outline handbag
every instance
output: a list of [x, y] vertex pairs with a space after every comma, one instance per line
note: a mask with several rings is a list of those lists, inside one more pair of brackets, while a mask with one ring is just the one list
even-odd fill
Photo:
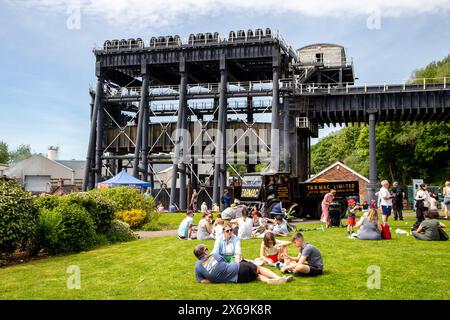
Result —
[[449, 236], [447, 234], [442, 228], [438, 228], [440, 239], [440, 241], [447, 241], [449, 240]]
[[389, 225], [383, 225], [381, 226], [382, 228], [381, 235], [383, 239], [391, 239], [392, 237], [390, 230], [390, 229]]

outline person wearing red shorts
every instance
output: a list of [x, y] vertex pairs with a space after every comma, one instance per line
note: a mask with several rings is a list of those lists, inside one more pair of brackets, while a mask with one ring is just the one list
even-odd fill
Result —
[[348, 202], [348, 206], [347, 211], [348, 215], [347, 226], [347, 234], [350, 236], [353, 232], [353, 227], [355, 226], [356, 222], [356, 211], [358, 208], [354, 199], [349, 199]]
[[263, 241], [261, 244], [260, 253], [260, 257], [254, 260], [259, 264], [262, 265], [276, 266], [278, 262], [283, 262], [285, 257], [287, 257], [287, 246], [291, 244], [291, 242], [287, 241], [276, 240], [274, 234], [269, 231], [265, 233]]

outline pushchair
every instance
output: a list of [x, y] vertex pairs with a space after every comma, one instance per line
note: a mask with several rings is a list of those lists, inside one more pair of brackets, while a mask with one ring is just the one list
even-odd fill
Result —
[[289, 214], [294, 210], [292, 209], [296, 206], [291, 206], [287, 212], [285, 208], [282, 208], [282, 204], [280, 200], [276, 198], [272, 195], [270, 195], [267, 199], [266, 216], [271, 218], [275, 218], [275, 216], [280, 215], [286, 223], [287, 227], [290, 232], [293, 232], [297, 230], [295, 225], [289, 223]]
[[332, 227], [340, 227], [342, 226], [341, 221], [342, 211], [342, 207], [340, 203], [336, 201], [332, 202], [331, 202], [329, 206], [329, 214], [330, 224], [328, 224]]

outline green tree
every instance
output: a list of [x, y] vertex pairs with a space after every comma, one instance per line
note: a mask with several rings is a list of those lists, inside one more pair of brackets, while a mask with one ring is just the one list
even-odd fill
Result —
[[6, 142], [0, 141], [0, 163], [7, 163], [9, 160], [8, 146]]
[[15, 163], [16, 163], [29, 158], [32, 156], [30, 145], [26, 145], [22, 144], [23, 145], [18, 146], [16, 150], [15, 150], [9, 154], [10, 162]]
[[357, 149], [356, 142], [363, 128], [359, 126], [349, 126], [321, 139], [318, 143], [312, 146], [311, 151], [312, 172], [317, 173], [333, 163], [337, 161], [340, 161], [347, 165], [364, 174], [365, 170], [367, 170], [368, 166], [365, 162], [365, 159], [360, 157]]
[[[447, 82], [450, 81], [450, 54], [447, 57], [440, 61], [434, 61], [428, 65], [424, 68], [414, 71], [411, 76], [411, 80], [415, 79], [419, 79], [426, 78], [428, 82], [442, 82], [444, 77], [448, 77]], [[421, 79], [416, 82], [421, 82]]]

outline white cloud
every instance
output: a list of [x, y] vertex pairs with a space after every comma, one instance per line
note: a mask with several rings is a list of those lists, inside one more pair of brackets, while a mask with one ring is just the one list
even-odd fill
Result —
[[280, 14], [288, 12], [317, 17], [335, 17], [368, 16], [376, 10], [386, 17], [396, 17], [404, 15], [414, 15], [446, 12], [450, 10], [450, 0], [324, 0], [205, 0], [9, 0], [9, 2], [18, 5], [63, 13], [67, 13], [70, 7], [80, 6], [82, 14], [95, 17], [100, 17], [112, 24], [134, 29], [141, 29], [146, 28], [159, 29], [199, 17], [216, 16], [229, 13], [242, 13], [247, 11], [263, 14]]

